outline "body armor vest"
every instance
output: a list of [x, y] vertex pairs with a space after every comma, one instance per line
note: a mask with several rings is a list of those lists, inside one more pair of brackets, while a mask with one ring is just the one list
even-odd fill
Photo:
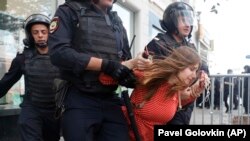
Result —
[[79, 19], [79, 26], [75, 31], [73, 41], [72, 43], [75, 48], [77, 51], [85, 53], [95, 57], [109, 59], [114, 60], [118, 60], [119, 58], [118, 53], [118, 49], [116, 43], [116, 37], [115, 32], [111, 25], [107, 25], [105, 18], [108, 18], [102, 15], [98, 15], [94, 12], [90, 11], [91, 12], [87, 12], [87, 9], [85, 14], [80, 16]]
[[[115, 12], [113, 14], [112, 12], [107, 15], [100, 14], [93, 9], [94, 7], [88, 3], [71, 1], [66, 3], [66, 5], [73, 10], [76, 14], [78, 18], [78, 23], [75, 28], [72, 43], [72, 47], [77, 51], [95, 57], [99, 58], [112, 60], [121, 61], [123, 41], [123, 30], [119, 27], [122, 26], [121, 21], [115, 19], [114, 17], [117, 16]], [[85, 92], [94, 93], [100, 92], [104, 93], [106, 92], [108, 93], [115, 90], [118, 86], [112, 87], [114, 86], [106, 86], [102, 85], [99, 81], [99, 77], [100, 71], [90, 71], [86, 70], [79, 76], [74, 76], [82, 79], [75, 84], [79, 89]], [[74, 84], [77, 80], [73, 80], [75, 78], [68, 78], [72, 80]]]
[[43, 55], [35, 54], [31, 51], [27, 51], [26, 53], [25, 51], [25, 79], [26, 87], [28, 90], [29, 95], [30, 93], [30, 98], [33, 104], [37, 106], [47, 108], [54, 107], [55, 105], [55, 92], [53, 89], [53, 85], [54, 79], [59, 77], [59, 72], [58, 68], [57, 68], [51, 64], [50, 59], [48, 55]]

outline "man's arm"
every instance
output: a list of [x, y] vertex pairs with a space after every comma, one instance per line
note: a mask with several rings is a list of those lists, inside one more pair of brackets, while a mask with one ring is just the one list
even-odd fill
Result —
[[68, 7], [68, 6], [64, 5], [58, 8], [53, 19], [51, 23], [55, 22], [53, 23], [57, 26], [50, 32], [48, 41], [49, 49], [49, 53], [52, 64], [63, 70], [72, 70], [75, 74], [79, 74], [83, 72], [85, 70], [89, 63], [91, 56], [90, 56], [86, 54], [77, 52], [73, 47], [72, 49], [72, 41], [74, 34], [74, 29], [75, 29], [77, 25], [78, 19], [74, 12]]
[[9, 70], [4, 75], [0, 81], [0, 98], [4, 96], [8, 91], [21, 77], [23, 73], [22, 71], [22, 67], [24, 56], [22, 55], [17, 55], [17, 57], [13, 59]]

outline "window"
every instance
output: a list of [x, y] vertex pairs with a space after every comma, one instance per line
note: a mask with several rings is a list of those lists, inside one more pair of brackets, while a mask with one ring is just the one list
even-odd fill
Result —
[[150, 25], [149, 30], [149, 35], [151, 38], [149, 39], [153, 39], [158, 33], [163, 32], [163, 31], [160, 25], [159, 21], [160, 21], [159, 17], [156, 16], [156, 15], [151, 12], [149, 12], [149, 27]]

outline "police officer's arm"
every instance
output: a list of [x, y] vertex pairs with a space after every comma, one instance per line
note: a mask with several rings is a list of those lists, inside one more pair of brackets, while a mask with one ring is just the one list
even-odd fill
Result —
[[75, 14], [69, 7], [65, 6], [60, 6], [57, 10], [55, 14], [53, 21], [52, 19], [52, 24], [54, 21], [54, 28], [50, 29], [49, 40], [48, 39], [49, 47], [49, 53], [52, 64], [53, 64], [63, 70], [68, 70], [72, 71], [77, 74], [81, 73], [85, 70], [97, 70], [97, 71], [101, 70], [106, 73], [109, 74], [113, 74], [114, 69], [124, 69], [125, 66], [121, 65], [121, 63], [112, 61], [104, 60], [91, 56], [87, 54], [78, 52], [74, 49], [72, 47], [72, 38], [73, 40], [75, 26], [77, 25], [77, 19], [78, 19]]
[[72, 48], [72, 44], [71, 43], [74, 35], [74, 31], [77, 22], [77, 18], [71, 9], [66, 6], [60, 6], [56, 12], [53, 21], [52, 19], [52, 23], [54, 22], [55, 26], [54, 30], [50, 33], [48, 42], [49, 44], [49, 51], [51, 62], [56, 66], [63, 70], [73, 70], [74, 73], [78, 74], [85, 70], [97, 70], [97, 71], [101, 69], [102, 59], [96, 58], [91, 56], [87, 54], [77, 52], [76, 50]]
[[18, 54], [12, 61], [11, 65], [7, 73], [5, 73], [5, 74], [0, 81], [0, 98], [5, 95], [8, 91], [21, 77], [23, 73], [22, 70], [22, 66], [24, 58], [24, 56]]
[[87, 68], [88, 64], [91, 65], [89, 69], [101, 67], [96, 64], [98, 66], [94, 67], [90, 64], [89, 64], [91, 56], [87, 54], [77, 52], [76, 50], [72, 48], [72, 41], [74, 34], [74, 30], [77, 23], [77, 18], [75, 14], [70, 8], [64, 5], [58, 8], [53, 19], [51, 23], [54, 23], [54, 28], [50, 30], [49, 38], [48, 42], [49, 48], [49, 53], [52, 64], [53, 64], [63, 70], [68, 70], [72, 71], [77, 74], [81, 73], [83, 71]]

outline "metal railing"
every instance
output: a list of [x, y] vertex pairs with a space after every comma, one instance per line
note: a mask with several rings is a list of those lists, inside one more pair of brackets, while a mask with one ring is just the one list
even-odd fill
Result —
[[[227, 74], [225, 75], [218, 74], [214, 75], [210, 75], [211, 83], [210, 90], [205, 91], [201, 97], [196, 100], [195, 105], [190, 124], [199, 124], [206, 125], [204, 124], [213, 125], [221, 125], [225, 124], [229, 125], [236, 124], [250, 124], [250, 78], [250, 74], [238, 74], [240, 75]], [[228, 107], [224, 106], [226, 101], [228, 103]], [[216, 100], [219, 103], [216, 106]]]

